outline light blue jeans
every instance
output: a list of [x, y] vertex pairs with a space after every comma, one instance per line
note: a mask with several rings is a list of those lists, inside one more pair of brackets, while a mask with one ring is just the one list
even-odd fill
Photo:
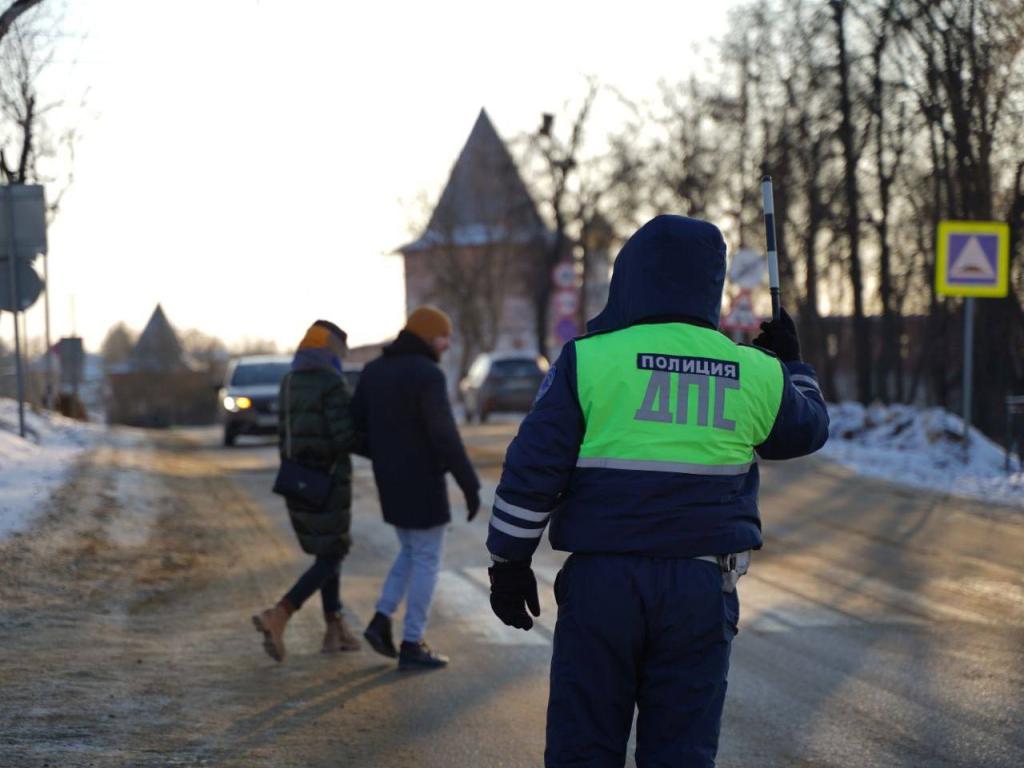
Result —
[[446, 525], [425, 529], [395, 528], [401, 547], [400, 551], [384, 583], [381, 596], [375, 610], [389, 617], [395, 613], [402, 599], [406, 597], [406, 607], [403, 630], [403, 640], [409, 642], [422, 641], [442, 559]]

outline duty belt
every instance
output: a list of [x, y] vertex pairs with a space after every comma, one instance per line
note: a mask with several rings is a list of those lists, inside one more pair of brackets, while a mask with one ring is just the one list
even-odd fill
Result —
[[699, 556], [692, 558], [716, 564], [722, 572], [723, 582], [722, 588], [724, 592], [733, 592], [740, 577], [747, 573], [751, 559], [751, 551], [747, 550], [742, 552], [716, 556], [712, 555]]

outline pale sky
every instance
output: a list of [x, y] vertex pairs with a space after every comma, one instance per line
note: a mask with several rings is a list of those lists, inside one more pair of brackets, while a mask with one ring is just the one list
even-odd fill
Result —
[[[346, 328], [354, 345], [391, 337], [403, 323], [404, 301], [401, 259], [390, 252], [410, 238], [409, 224], [420, 219], [419, 195], [435, 200], [482, 105], [505, 140], [535, 128], [543, 111], [557, 111], [583, 94], [589, 73], [636, 99], [656, 96], [658, 79], [680, 81], [702, 66], [693, 46], [707, 48], [724, 30], [726, 2], [609, 3], [524, 1], [501, 4], [450, 1], [352, 4], [325, 0], [75, 0], [49, 88], [75, 100], [88, 89], [75, 151], [74, 182], [50, 231], [53, 337], [72, 332], [72, 296], [75, 327], [93, 350], [117, 320], [140, 330], [159, 301], [178, 329], [197, 328], [231, 343], [246, 337], [270, 338], [291, 348], [311, 321], [323, 316]], [[42, 336], [42, 301], [28, 313], [28, 335]], [[597, 136], [616, 126], [602, 116], [591, 130]], [[0, 320], [1, 337], [10, 344], [10, 323]]]

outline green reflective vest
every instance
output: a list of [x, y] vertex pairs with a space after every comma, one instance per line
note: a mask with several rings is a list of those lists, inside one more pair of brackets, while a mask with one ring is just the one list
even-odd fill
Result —
[[717, 331], [693, 325], [675, 322], [634, 326], [576, 341], [578, 395], [587, 427], [576, 465], [583, 467], [659, 471], [711, 475], [740, 475], [748, 471], [754, 458], [753, 447], [765, 441], [772, 428], [781, 403], [783, 375], [779, 360], [753, 347], [739, 346]]

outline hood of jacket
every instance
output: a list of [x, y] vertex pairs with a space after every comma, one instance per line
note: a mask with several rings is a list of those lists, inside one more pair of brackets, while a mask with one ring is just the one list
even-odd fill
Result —
[[291, 371], [322, 370], [320, 369], [331, 370], [341, 374], [342, 369], [341, 362], [337, 355], [327, 349], [307, 348], [300, 348], [294, 355], [291, 366]]
[[615, 260], [606, 307], [586, 325], [589, 333], [621, 329], [651, 318], [686, 318], [718, 328], [726, 267], [726, 246], [720, 230], [710, 222], [676, 215], [659, 215], [640, 228], [624, 245]]

